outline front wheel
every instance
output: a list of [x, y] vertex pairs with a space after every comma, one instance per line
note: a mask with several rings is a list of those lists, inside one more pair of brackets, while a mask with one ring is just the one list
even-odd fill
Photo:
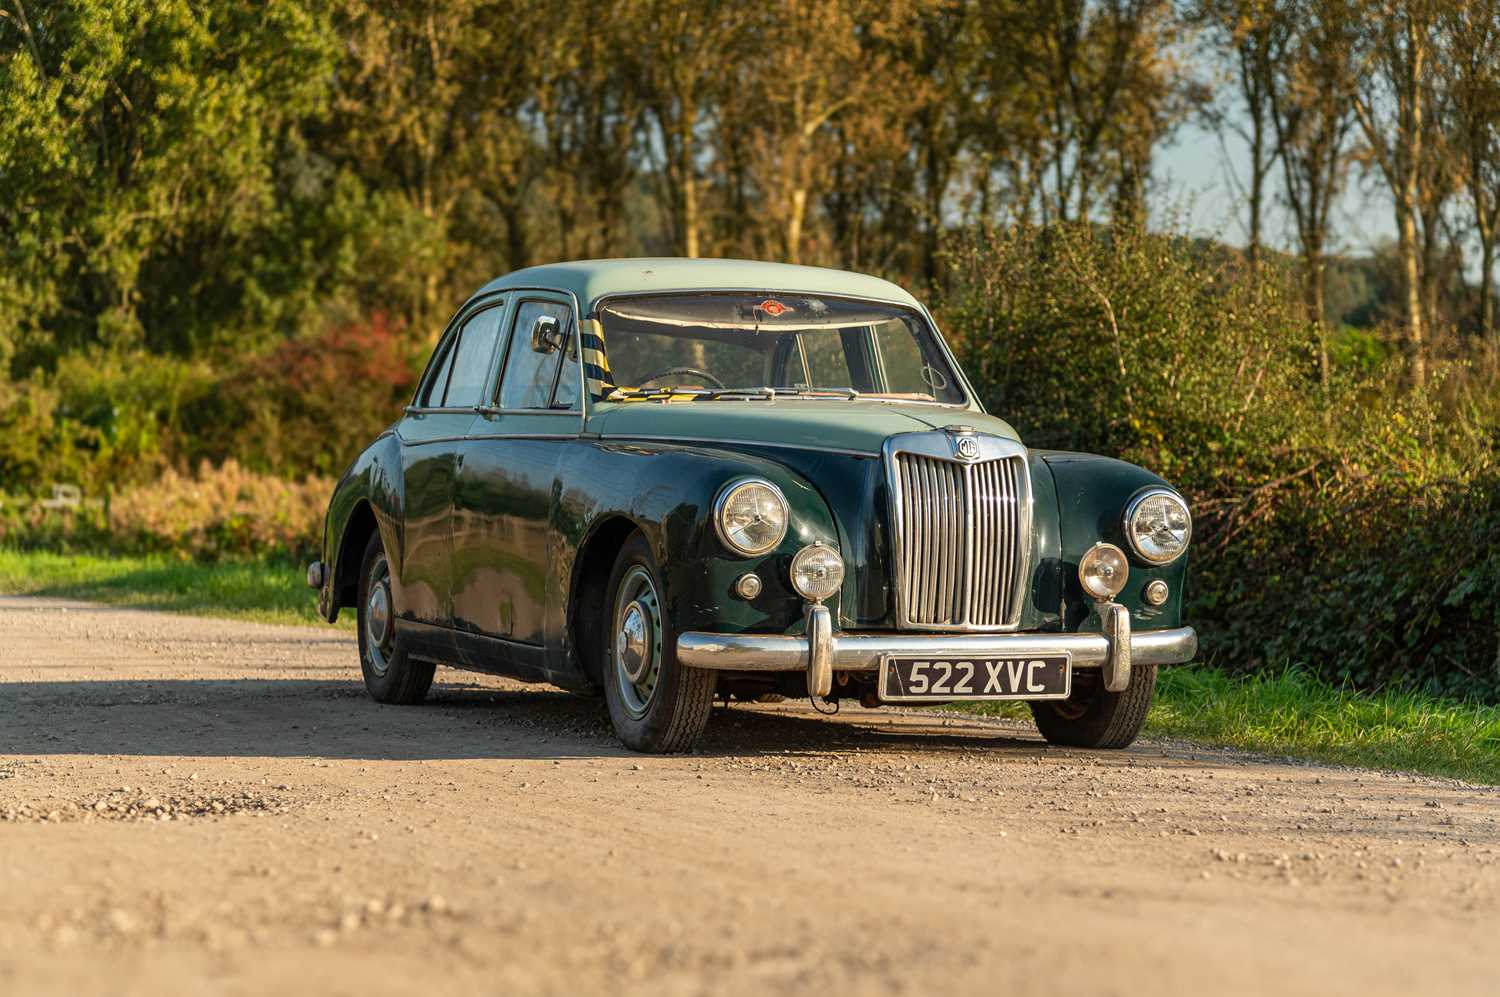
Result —
[[681, 666], [675, 656], [675, 633], [664, 606], [665, 589], [647, 541], [637, 532], [625, 543], [612, 570], [605, 607], [610, 614], [604, 634], [604, 692], [613, 726], [625, 745], [637, 751], [663, 753], [690, 750], [709, 722], [717, 676], [711, 671]]
[[1064, 746], [1087, 748], [1120, 749], [1132, 744], [1145, 724], [1154, 695], [1157, 666], [1136, 664], [1132, 670], [1130, 682], [1125, 690], [1115, 693], [1105, 689], [1099, 672], [1074, 676], [1075, 686], [1069, 699], [1029, 703], [1038, 729], [1049, 743]]
[[358, 636], [362, 670], [367, 691], [378, 702], [396, 704], [415, 704], [424, 699], [434, 678], [435, 664], [412, 659], [403, 648], [396, 632], [389, 563], [378, 530], [370, 538], [363, 557], [358, 606]]

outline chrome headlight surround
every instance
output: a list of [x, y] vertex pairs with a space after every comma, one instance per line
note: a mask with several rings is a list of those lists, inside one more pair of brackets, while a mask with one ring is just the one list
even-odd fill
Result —
[[[756, 477], [746, 477], [733, 480], [723, 487], [714, 501], [713, 514], [715, 529], [722, 543], [731, 551], [742, 556], [757, 556], [775, 549], [785, 537], [789, 523], [790, 515], [789, 505], [780, 489], [770, 481]], [[725, 521], [731, 501], [749, 489], [761, 489], [780, 506], [780, 522], [774, 533], [758, 544], [742, 544], [734, 539], [731, 526]]]
[[[1169, 489], [1159, 487], [1146, 490], [1133, 498], [1126, 508], [1123, 519], [1122, 528], [1132, 552], [1143, 561], [1154, 566], [1164, 566], [1177, 560], [1187, 551], [1192, 535], [1192, 517], [1186, 503], [1178, 493]], [[1137, 535], [1137, 519], [1146, 510], [1148, 502], [1157, 502], [1164, 500], [1180, 509], [1186, 525], [1177, 548], [1163, 551], [1149, 552], [1142, 547]]]

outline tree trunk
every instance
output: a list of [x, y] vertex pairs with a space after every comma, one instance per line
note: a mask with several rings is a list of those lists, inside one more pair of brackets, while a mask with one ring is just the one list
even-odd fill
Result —
[[1319, 365], [1320, 386], [1326, 391], [1331, 381], [1331, 368], [1327, 345], [1326, 301], [1326, 265], [1319, 240], [1317, 247], [1310, 247], [1303, 258], [1306, 271], [1306, 301], [1310, 321], [1314, 324]]
[[1494, 347], [1500, 346], [1500, 339], [1497, 339], [1494, 320], [1493, 275], [1495, 252], [1493, 233], [1481, 233], [1481, 271], [1479, 277], [1479, 303], [1478, 310], [1479, 330], [1482, 340]]
[[1262, 167], [1265, 140], [1263, 111], [1257, 107], [1252, 117], [1251, 167], [1252, 171], [1249, 195], [1249, 229], [1248, 258], [1252, 284], [1258, 280], [1262, 251], [1261, 247], [1262, 241], [1261, 229], [1262, 223], [1265, 173]]
[[800, 249], [807, 197], [807, 188], [797, 187], [790, 191], [786, 235], [786, 263], [800, 263]]
[[685, 257], [696, 258], [700, 255], [699, 240], [699, 210], [697, 186], [691, 162], [684, 163], [681, 182], [682, 196], [683, 249]]
[[1408, 198], [1414, 199], [1414, 181], [1408, 181], [1407, 190], [1398, 195], [1398, 239], [1405, 289], [1405, 306], [1408, 329], [1409, 369], [1413, 387], [1420, 389], [1425, 386], [1425, 356], [1421, 269], [1417, 239], [1415, 213]]

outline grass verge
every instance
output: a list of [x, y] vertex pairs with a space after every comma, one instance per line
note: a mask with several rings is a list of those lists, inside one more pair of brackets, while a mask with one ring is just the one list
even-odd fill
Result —
[[[1500, 785], [1500, 707], [1443, 699], [1404, 690], [1364, 693], [1333, 687], [1295, 669], [1265, 676], [1231, 677], [1206, 668], [1160, 668], [1156, 699], [1145, 733], [1270, 754], [1367, 767], [1400, 770]], [[976, 712], [1030, 718], [1027, 709], [1010, 704], [973, 704]]]
[[[0, 550], [0, 593], [65, 597], [123, 606], [277, 623], [319, 623], [314, 594], [304, 586], [303, 569], [283, 562], [246, 561], [205, 564], [154, 557], [123, 557]], [[353, 618], [346, 613], [341, 623]]]

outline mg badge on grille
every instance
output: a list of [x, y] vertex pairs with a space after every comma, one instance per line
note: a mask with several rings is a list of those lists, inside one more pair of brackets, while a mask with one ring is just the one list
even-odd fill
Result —
[[971, 436], [959, 436], [954, 439], [954, 452], [959, 459], [969, 461], [976, 460], [979, 456], [980, 452], [977, 439]]

